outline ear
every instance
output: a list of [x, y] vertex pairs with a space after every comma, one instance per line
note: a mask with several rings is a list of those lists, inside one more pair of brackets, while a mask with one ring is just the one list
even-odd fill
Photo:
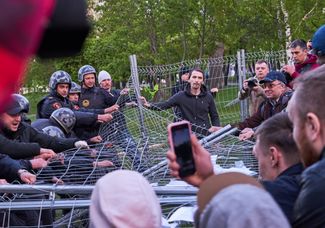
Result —
[[280, 159], [281, 159], [282, 155], [277, 148], [278, 147], [272, 146], [269, 149], [271, 162], [271, 166], [274, 167], [278, 166]]
[[320, 135], [321, 131], [321, 123], [318, 117], [313, 113], [309, 112], [308, 114], [307, 112], [305, 123], [306, 137], [310, 137], [308, 138], [313, 142], [315, 142]]

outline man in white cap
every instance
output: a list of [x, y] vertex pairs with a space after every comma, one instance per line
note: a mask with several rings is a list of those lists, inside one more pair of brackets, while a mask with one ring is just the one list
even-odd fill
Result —
[[98, 75], [98, 82], [101, 88], [107, 91], [110, 97], [114, 102], [116, 104], [120, 107], [119, 111], [118, 111], [113, 114], [114, 118], [105, 128], [106, 134], [110, 136], [110, 140], [114, 141], [118, 145], [123, 148], [125, 153], [132, 159], [133, 163], [133, 169], [139, 170], [137, 171], [142, 172], [147, 169], [142, 164], [140, 153], [137, 148], [137, 144], [128, 129], [126, 120], [123, 113], [123, 109], [127, 106], [131, 107], [133, 103], [128, 95], [129, 89], [125, 88], [121, 90], [116, 89], [112, 89], [112, 79], [110, 74], [107, 71], [101, 70]]
[[111, 76], [107, 71], [103, 70], [99, 72], [98, 78], [98, 82], [101, 88], [102, 88], [108, 92], [115, 101], [115, 103], [120, 95], [124, 95], [128, 94], [129, 90], [130, 89], [125, 88], [121, 90], [116, 89], [112, 89], [112, 78]]

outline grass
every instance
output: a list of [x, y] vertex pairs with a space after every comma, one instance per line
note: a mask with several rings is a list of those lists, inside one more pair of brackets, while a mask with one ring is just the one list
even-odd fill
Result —
[[[236, 86], [229, 86], [224, 88], [217, 93], [217, 97], [215, 99], [216, 106], [221, 120], [221, 125], [225, 125], [229, 123], [234, 123], [239, 121], [240, 119], [240, 106], [238, 102], [237, 104], [227, 107], [224, 106], [229, 102], [233, 100], [237, 97], [238, 89]], [[23, 95], [29, 100], [30, 104], [30, 109], [28, 117], [32, 120], [32, 121], [36, 119], [37, 105], [37, 104], [42, 98], [48, 94], [49, 93], [35, 92], [34, 93], [30, 93]], [[161, 115], [166, 117], [173, 113], [171, 111], [167, 113], [165, 112], [161, 112]], [[131, 114], [132, 116], [135, 114]]]

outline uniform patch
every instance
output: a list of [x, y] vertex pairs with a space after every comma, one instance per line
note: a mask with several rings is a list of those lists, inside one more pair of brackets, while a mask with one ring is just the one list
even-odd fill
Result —
[[83, 108], [84, 107], [88, 107], [90, 104], [89, 100], [83, 100], [82, 103]]
[[52, 106], [54, 109], [58, 109], [62, 107], [62, 105], [58, 102], [56, 102], [52, 104]]

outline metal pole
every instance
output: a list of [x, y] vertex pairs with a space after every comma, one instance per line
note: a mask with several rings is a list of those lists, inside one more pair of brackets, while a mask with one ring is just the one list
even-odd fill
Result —
[[[241, 57], [243, 73], [243, 80], [247, 79], [246, 78], [246, 65], [245, 50], [243, 49], [241, 49]], [[244, 116], [243, 120], [247, 118], [249, 116], [249, 112], [248, 99], [245, 99], [244, 101], [243, 118]]]

